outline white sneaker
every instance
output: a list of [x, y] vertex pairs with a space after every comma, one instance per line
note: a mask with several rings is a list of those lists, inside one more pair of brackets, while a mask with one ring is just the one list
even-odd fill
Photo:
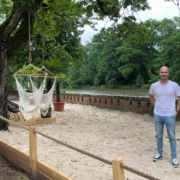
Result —
[[162, 159], [163, 158], [161, 154], [160, 156], [159, 152], [158, 154], [156, 154], [153, 160], [155, 162]]
[[172, 158], [172, 163], [175, 168], [178, 168], [179, 164], [177, 159], [175, 157], [173, 160]]

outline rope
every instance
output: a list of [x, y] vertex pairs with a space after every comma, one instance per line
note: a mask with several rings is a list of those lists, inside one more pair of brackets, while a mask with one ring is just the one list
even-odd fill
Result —
[[28, 130], [30, 129], [25, 126], [19, 124], [7, 119], [7, 118], [2, 117], [4, 116], [0, 116], [0, 119], [4, 120], [4, 121], [9, 123], [9, 122], [20, 127], [24, 129]]
[[28, 64], [31, 64], [32, 60], [31, 49], [31, 39], [30, 26], [30, 14], [28, 11], [28, 32], [29, 42], [28, 40], [29, 46], [29, 53]]
[[44, 33], [44, 18], [43, 7], [43, 3], [42, 5], [42, 12], [41, 10], [42, 16], [42, 68], [44, 65], [44, 52], [45, 46]]
[[[48, 73], [53, 76], [49, 76], [49, 77], [53, 77], [56, 78], [56, 76], [46, 68], [45, 67], [44, 65], [43, 67], [34, 72], [34, 74], [38, 72], [41, 72], [45, 74]], [[43, 69], [44, 69], [44, 70]], [[48, 77], [48, 76], [47, 77]]]
[[41, 135], [58, 143], [65, 146], [77, 151], [89, 156], [99, 160], [110, 165], [112, 165], [112, 162], [97, 156], [86, 151], [80, 149], [68, 144], [63, 142], [59, 140], [49, 136], [43, 133], [36, 130], [34, 130], [36, 133]]
[[[80, 149], [68, 144], [63, 142], [59, 140], [49, 136], [43, 133], [36, 130], [34, 130], [36, 133], [41, 135], [58, 143], [72, 149], [82, 153], [83, 154], [87, 155], [98, 160], [110, 165], [112, 165], [112, 162], [110, 161], [95, 155], [88, 152]], [[120, 167], [134, 173], [138, 175], [146, 178], [150, 180], [161, 180], [159, 179], [158, 179], [149, 175], [134, 169], [123, 164], [120, 164]]]
[[[110, 161], [95, 155], [88, 152], [80, 149], [68, 144], [63, 142], [59, 140], [49, 136], [43, 133], [36, 130], [34, 130], [34, 132], [56, 142], [69, 148], [77, 151], [90, 157], [94, 158], [107, 164], [112, 165], [112, 162]], [[161, 180], [152, 176], [137, 170], [133, 168], [123, 164], [120, 164], [120, 168], [126, 169], [127, 170], [133, 173], [143, 177], [150, 180]], [[22, 128], [27, 129], [25, 130], [30, 130], [27, 127], [20, 125], [3, 117], [4, 116], [0, 116], [1, 119], [7, 122], [11, 122], [11, 123], [21, 127]]]
[[143, 177], [150, 180], [161, 180], [145, 173], [139, 171], [133, 168], [123, 164], [120, 164], [120, 167], [129, 171], [133, 173]]

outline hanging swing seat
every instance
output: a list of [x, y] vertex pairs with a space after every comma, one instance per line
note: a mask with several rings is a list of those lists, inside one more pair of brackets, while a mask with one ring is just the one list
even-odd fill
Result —
[[[14, 75], [16, 82], [17, 87], [19, 96], [19, 109], [20, 111], [28, 122], [29, 123], [25, 122], [29, 125], [36, 124], [40, 121], [41, 123], [45, 121], [46, 122], [53, 121], [54, 123], [54, 118], [48, 118], [52, 116], [48, 115], [53, 99], [53, 94], [56, 80], [56, 76], [55, 76], [49, 71], [44, 67], [44, 40], [42, 40], [43, 51], [43, 58], [42, 63], [43, 67], [39, 68], [31, 64], [32, 60], [31, 51], [31, 31], [30, 18], [31, 16], [29, 11], [28, 13], [28, 22], [29, 48], [29, 52], [28, 65], [21, 69], [17, 72]], [[45, 85], [47, 77], [48, 78], [53, 78], [54, 82], [51, 88], [48, 93], [44, 94]], [[28, 91], [24, 88], [28, 85], [30, 85], [30, 91]], [[23, 81], [25, 83], [24, 87], [22, 85]], [[35, 79], [39, 80], [35, 82]], [[41, 117], [40, 119], [40, 115], [41, 113]], [[28, 76], [25, 78], [23, 77]], [[25, 123], [24, 121], [23, 124]]]
[[[41, 118], [33, 118], [27, 121], [25, 119], [23, 115], [19, 109], [19, 105], [9, 100], [8, 101], [8, 109], [9, 119], [17, 124], [27, 126], [40, 124], [47, 123], [51, 123], [56, 121], [56, 118], [54, 117], [49, 117], [47, 118], [43, 117], [43, 119], [41, 114]], [[11, 126], [16, 126], [15, 124], [11, 123], [8, 124]]]
[[[56, 121], [56, 118], [54, 117], [49, 117], [47, 118], [43, 117], [43, 119], [41, 114], [41, 118], [39, 117], [33, 118], [26, 121], [23, 115], [19, 109], [19, 105], [13, 102], [8, 100], [8, 109], [9, 119], [17, 124], [27, 126], [42, 124], [47, 123], [52, 123]], [[10, 122], [9, 125], [12, 126], [16, 126], [16, 125]]]
[[[56, 80], [56, 76], [55, 76], [44, 67], [40, 68], [35, 67], [31, 64], [29, 64], [29, 65], [22, 69], [16, 73], [14, 75], [16, 82], [17, 87], [19, 96], [19, 108], [25, 118], [29, 122], [20, 122], [20, 123], [25, 125], [25, 124], [29, 125], [42, 123], [46, 122], [46, 123], [55, 121], [55, 118], [51, 118], [51, 114], [49, 115], [53, 99], [53, 94]], [[18, 79], [19, 76], [28, 76], [30, 83], [31, 87], [31, 91], [27, 91], [21, 84]], [[53, 78], [54, 82], [51, 88], [48, 93], [45, 94], [44, 91], [46, 80], [48, 78]], [[38, 88], [36, 86], [34, 81], [33, 81], [35, 77], [41, 80], [42, 82]], [[42, 115], [41, 116], [41, 117], [38, 116]]]

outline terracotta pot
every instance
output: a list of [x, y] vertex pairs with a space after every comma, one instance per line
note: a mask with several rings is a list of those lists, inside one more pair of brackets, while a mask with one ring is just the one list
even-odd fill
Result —
[[54, 111], [64, 111], [65, 102], [53, 102], [54, 107]]

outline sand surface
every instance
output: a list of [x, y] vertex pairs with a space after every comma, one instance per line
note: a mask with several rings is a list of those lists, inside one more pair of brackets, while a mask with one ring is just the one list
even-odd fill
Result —
[[[65, 103], [65, 112], [53, 112], [53, 116], [56, 117], [56, 122], [52, 123], [37, 125], [37, 130], [55, 138], [70, 145], [110, 161], [116, 158], [122, 157], [125, 165], [152, 176], [164, 180], [180, 180], [180, 168], [173, 168], [171, 161], [169, 141], [165, 131], [164, 138], [164, 147], [163, 160], [158, 162], [152, 162], [153, 158], [156, 153], [156, 142], [153, 118], [149, 115], [142, 115], [130, 112], [124, 112], [117, 110], [102, 109], [95, 107], [76, 104]], [[112, 180], [112, 166], [59, 144], [45, 138], [37, 134], [38, 159], [75, 180]], [[0, 131], [0, 139], [25, 153], [29, 154], [29, 146], [28, 131], [19, 127], [13, 127], [9, 126], [10, 131]], [[177, 122], [176, 135], [177, 139], [177, 153], [180, 157], [180, 122]], [[125, 177], [129, 180], [143, 180], [144, 178], [125, 170]]]

